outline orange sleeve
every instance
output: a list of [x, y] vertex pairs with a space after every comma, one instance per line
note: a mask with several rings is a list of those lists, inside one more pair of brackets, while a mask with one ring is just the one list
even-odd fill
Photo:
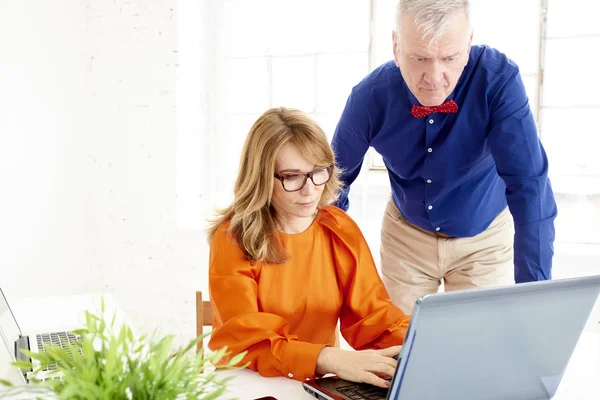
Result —
[[336, 221], [333, 231], [334, 247], [339, 282], [344, 293], [344, 302], [340, 317], [340, 323], [341, 333], [349, 344], [357, 350], [388, 347], [402, 344], [410, 321], [410, 316], [404, 314], [400, 308], [394, 306], [380, 277], [368, 245], [356, 223], [341, 210], [332, 208], [330, 210]]
[[289, 333], [289, 324], [285, 319], [274, 314], [259, 311], [257, 289], [257, 276], [260, 272], [259, 267], [250, 264], [237, 244], [229, 237], [225, 226], [221, 226], [213, 238], [210, 247], [209, 276], [209, 287], [214, 316], [213, 331], [208, 345], [210, 349], [215, 350], [226, 346], [231, 356], [245, 351], [249, 352], [242, 363], [250, 362], [249, 367], [264, 376], [285, 376], [303, 381], [309, 378], [314, 378], [317, 357], [320, 351], [325, 345], [298, 341], [297, 336]]

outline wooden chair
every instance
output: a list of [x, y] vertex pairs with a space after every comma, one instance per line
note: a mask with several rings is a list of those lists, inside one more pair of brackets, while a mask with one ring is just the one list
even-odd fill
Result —
[[[196, 291], [196, 335], [200, 337], [203, 333], [203, 326], [212, 326], [213, 318], [213, 313], [210, 301], [203, 301], [202, 292], [200, 291]], [[334, 347], [340, 348], [340, 338], [339, 329], [336, 329], [336, 334]], [[198, 352], [203, 346], [203, 341], [200, 341], [197, 347]]]
[[[211, 305], [209, 301], [203, 301], [202, 292], [200, 291], [196, 291], [196, 335], [200, 337], [203, 333], [203, 326], [212, 326], [213, 314]], [[198, 351], [203, 348], [203, 341], [199, 341], [197, 348], [197, 352]]]

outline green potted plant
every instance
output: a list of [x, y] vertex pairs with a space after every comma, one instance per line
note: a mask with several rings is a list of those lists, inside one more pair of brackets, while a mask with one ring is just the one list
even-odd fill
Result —
[[[5, 387], [4, 394], [34, 393], [42, 397], [76, 400], [119, 400], [123, 399], [156, 400], [186, 399], [205, 400], [215, 399], [224, 394], [229, 377], [222, 378], [209, 366], [216, 365], [226, 353], [226, 348], [210, 353], [202, 351], [196, 352], [196, 346], [206, 335], [192, 339], [186, 347], [173, 352], [173, 335], [155, 338], [144, 335], [137, 337], [127, 323], [115, 329], [115, 317], [108, 323], [104, 317], [104, 303], [99, 316], [86, 311], [86, 323], [84, 329], [73, 331], [83, 339], [67, 349], [50, 345], [40, 353], [27, 352], [27, 356], [40, 362], [33, 375], [41, 376], [41, 371], [51, 365], [57, 366], [48, 376], [60, 379], [47, 379], [43, 382], [34, 380], [27, 385], [13, 386], [8, 382], [0, 380]], [[245, 354], [241, 354], [231, 359], [225, 368], [235, 368]], [[32, 363], [16, 362], [15, 366], [31, 370]]]

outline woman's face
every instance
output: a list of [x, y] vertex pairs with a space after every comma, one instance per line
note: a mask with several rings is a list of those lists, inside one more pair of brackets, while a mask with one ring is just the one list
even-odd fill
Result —
[[[280, 221], [285, 223], [294, 220], [305, 218], [313, 218], [315, 214], [325, 186], [324, 184], [318, 186], [313, 183], [324, 183], [329, 179], [330, 171], [322, 166], [315, 165], [304, 158], [294, 145], [288, 144], [281, 149], [277, 155], [275, 167], [275, 174], [284, 179], [284, 183], [288, 191], [285, 190], [280, 179], [275, 178], [271, 203]], [[313, 172], [312, 179], [306, 178], [305, 174]]]

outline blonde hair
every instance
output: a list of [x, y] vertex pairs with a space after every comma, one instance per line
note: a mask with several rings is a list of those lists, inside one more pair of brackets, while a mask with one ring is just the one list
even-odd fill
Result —
[[403, 16], [408, 15], [414, 16], [414, 20], [416, 25], [423, 34], [423, 38], [430, 38], [431, 42], [437, 40], [446, 32], [450, 25], [454, 16], [458, 12], [464, 12], [470, 22], [470, 0], [399, 0], [396, 13], [396, 33], [399, 34]]
[[[273, 216], [271, 201], [273, 190], [276, 158], [280, 150], [287, 144], [293, 144], [305, 158], [316, 166], [327, 166], [335, 164], [334, 154], [321, 127], [305, 113], [299, 110], [281, 107], [268, 110], [254, 123], [246, 139], [242, 152], [239, 170], [234, 189], [234, 200], [230, 206], [218, 212], [218, 216], [211, 224], [208, 231], [209, 243], [222, 223], [230, 221], [228, 232], [245, 253], [249, 260], [271, 263], [284, 263], [287, 259], [287, 254], [279, 239]], [[322, 208], [335, 200], [340, 190], [339, 170], [334, 167], [331, 179], [325, 185], [318, 207]]]

